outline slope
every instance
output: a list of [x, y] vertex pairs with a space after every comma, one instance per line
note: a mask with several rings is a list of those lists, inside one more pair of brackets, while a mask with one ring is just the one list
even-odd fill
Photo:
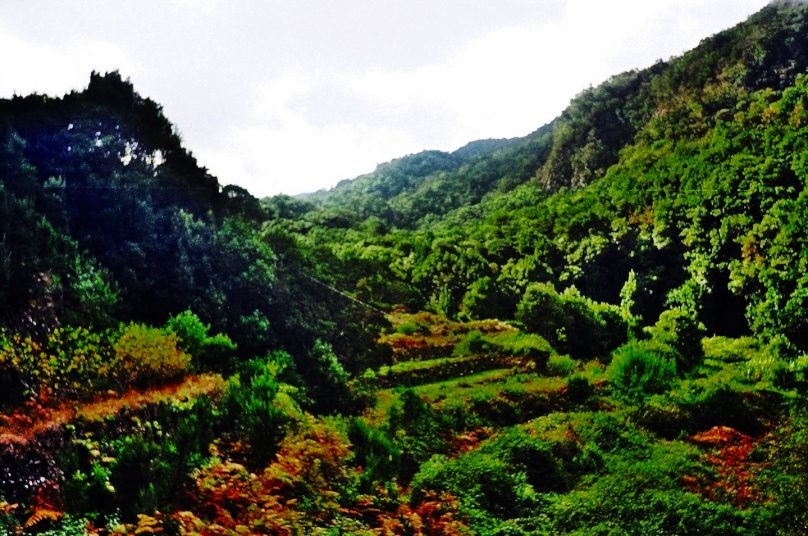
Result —
[[793, 84], [796, 76], [808, 67], [808, 28], [804, 1], [775, 1], [741, 24], [702, 41], [698, 47], [683, 55], [638, 71], [631, 71], [613, 77], [597, 87], [588, 89], [576, 96], [557, 119], [525, 137], [497, 143], [479, 142], [484, 149], [475, 151], [471, 157], [462, 149], [453, 153], [427, 152], [409, 156], [380, 166], [373, 173], [342, 182], [331, 190], [318, 192], [307, 198], [331, 209], [357, 210], [360, 221], [373, 214], [398, 227], [411, 227], [427, 215], [440, 217], [452, 209], [477, 204], [488, 192], [506, 192], [534, 178], [547, 191], [583, 186], [602, 176], [609, 167], [618, 161], [620, 151], [655, 117], [665, 113], [675, 123], [675, 114], [687, 113], [680, 104], [684, 102], [698, 103], [700, 114], [707, 118], [720, 109], [731, 109], [741, 93], [766, 88], [780, 90]]

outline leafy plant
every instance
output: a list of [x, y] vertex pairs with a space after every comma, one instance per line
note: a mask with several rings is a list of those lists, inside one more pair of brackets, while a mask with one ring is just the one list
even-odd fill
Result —
[[143, 384], [177, 378], [188, 369], [191, 359], [189, 355], [178, 348], [179, 339], [177, 335], [171, 332], [166, 332], [140, 324], [133, 323], [122, 327], [120, 334], [113, 344], [113, 353], [112, 366], [115, 371], [117, 381], [123, 386], [135, 384]]
[[676, 378], [676, 365], [673, 360], [658, 354], [652, 345], [640, 342], [633, 342], [625, 345], [616, 350], [606, 371], [607, 376], [615, 390], [622, 395], [630, 399], [637, 400], [651, 394], [664, 392], [671, 388]]

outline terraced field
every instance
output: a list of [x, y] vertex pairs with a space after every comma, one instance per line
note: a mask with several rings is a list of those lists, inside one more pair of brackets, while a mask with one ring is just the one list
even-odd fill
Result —
[[[376, 388], [376, 403], [365, 415], [370, 423], [379, 423], [405, 392], [412, 393], [439, 412], [470, 415], [494, 426], [515, 424], [566, 406], [566, 374], [562, 374], [547, 365], [552, 353], [549, 348], [534, 355], [524, 352], [520, 355], [507, 346], [496, 344], [500, 340], [512, 341], [522, 336], [517, 328], [499, 321], [454, 322], [430, 313], [406, 314], [390, 314], [391, 323], [396, 332], [380, 337], [380, 344], [389, 344], [393, 350], [393, 363], [366, 374]], [[485, 341], [476, 348], [468, 348], [469, 339]]]
[[[635, 493], [638, 512], [658, 497], [681, 502], [681, 508], [700, 511], [699, 501], [707, 500], [711, 515], [689, 527], [680, 526], [665, 512], [651, 522], [662, 533], [687, 532], [697, 526], [721, 526], [719, 518], [735, 519], [739, 532], [750, 529], [741, 518], [745, 509], [757, 507], [772, 497], [764, 495], [766, 473], [774, 466], [768, 447], [777, 431], [772, 423], [787, 392], [775, 390], [752, 373], [760, 350], [748, 339], [707, 338], [703, 342], [704, 359], [680, 381], [670, 377], [666, 393], [647, 386], [635, 394], [618, 385], [612, 354], [586, 362], [555, 353], [516, 327], [498, 322], [450, 322], [436, 315], [423, 313], [411, 315], [398, 313], [390, 316], [394, 332], [382, 335], [378, 342], [392, 346], [393, 363], [365, 373], [364, 380], [373, 386], [375, 404], [362, 415], [366, 425], [386, 432], [398, 444], [402, 476], [412, 478], [410, 500], [421, 500], [440, 490], [464, 498], [464, 512], [495, 520], [500, 507], [504, 517], [543, 511], [554, 518], [558, 528], [574, 534], [581, 519], [626, 519], [625, 506], [617, 498], [598, 507], [592, 500], [610, 495], [605, 489], [610, 486], [620, 494]], [[542, 495], [521, 497], [513, 493], [521, 489]], [[570, 509], [572, 504], [583, 513], [580, 518]], [[633, 529], [645, 533], [640, 522]]]

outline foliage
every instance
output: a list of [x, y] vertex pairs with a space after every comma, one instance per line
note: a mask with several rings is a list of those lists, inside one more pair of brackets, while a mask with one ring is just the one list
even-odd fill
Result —
[[198, 513], [184, 512], [178, 517], [183, 530], [193, 534], [197, 526], [215, 525], [224, 529], [218, 534], [235, 534], [247, 532], [285, 535], [306, 532], [316, 526], [324, 524], [336, 514], [340, 496], [339, 489], [347, 484], [351, 477], [344, 463], [349, 455], [348, 443], [345, 437], [329, 423], [312, 421], [302, 424], [300, 429], [289, 435], [281, 444], [275, 460], [262, 471], [251, 475], [244, 466], [225, 460], [217, 460], [198, 471], [195, 477], [196, 486], [195, 501]]
[[473, 354], [483, 354], [515, 357], [528, 359], [536, 367], [544, 371], [549, 358], [555, 353], [550, 345], [543, 337], [533, 334], [526, 334], [519, 332], [508, 332], [485, 336], [478, 330], [471, 330], [464, 335], [453, 348], [453, 355], [462, 356]]
[[567, 377], [567, 396], [572, 400], [576, 402], [583, 402], [590, 398], [594, 393], [594, 389], [588, 377], [580, 372]]
[[43, 344], [20, 334], [7, 335], [3, 337], [0, 364], [5, 371], [9, 390], [4, 394], [12, 400], [15, 396], [28, 395], [38, 395], [44, 390], [46, 396], [67, 396], [82, 397], [110, 386], [117, 380], [118, 370], [107, 334], [92, 332], [85, 328], [56, 328]]
[[376, 484], [386, 482], [398, 475], [401, 452], [395, 445], [393, 440], [383, 430], [370, 426], [360, 419], [355, 418], [350, 421], [348, 431], [348, 437], [351, 442], [354, 455], [354, 461], [361, 470], [358, 484], [360, 493], [373, 493]]
[[[808, 384], [808, 232], [808, 75], [808, 16], [804, 2], [774, 2], [742, 24], [706, 39], [692, 51], [640, 71], [622, 73], [576, 96], [558, 118], [521, 139], [476, 141], [453, 152], [427, 151], [382, 164], [374, 172], [304, 198], [277, 197], [260, 201], [238, 186], [223, 186], [195, 160], [157, 103], [142, 97], [118, 73], [92, 74], [88, 88], [59, 98], [36, 95], [0, 100], [0, 457], [0, 530], [214, 534], [676, 534], [804, 533], [805, 412], [800, 401]], [[196, 384], [211, 370], [234, 372], [222, 401], [168, 383]]]
[[674, 361], [658, 351], [652, 344], [638, 342], [634, 342], [623, 346], [616, 350], [606, 372], [612, 386], [618, 393], [631, 399], [638, 399], [651, 394], [664, 392], [671, 388], [676, 377], [676, 365]]
[[552, 286], [542, 283], [530, 284], [517, 308], [516, 318], [524, 324], [528, 330], [539, 334], [550, 342], [560, 352], [569, 352], [573, 357], [584, 359], [603, 355], [625, 341], [628, 325], [617, 307], [598, 303], [581, 296], [573, 287], [559, 295]]
[[113, 368], [116, 372], [116, 379], [120, 386], [149, 383], [177, 378], [187, 370], [190, 364], [191, 357], [178, 348], [179, 339], [176, 334], [134, 323], [122, 327], [120, 334], [112, 345], [113, 356], [112, 361]]
[[438, 413], [412, 390], [404, 390], [399, 397], [398, 403], [388, 410], [387, 423], [388, 432], [394, 439], [394, 445], [401, 451], [400, 462], [400, 479], [405, 482], [409, 481], [418, 469], [421, 463], [427, 460], [432, 454], [446, 452], [448, 448], [446, 433], [452, 426], [450, 418]]
[[547, 373], [551, 375], [560, 376], [566, 376], [572, 373], [578, 365], [579, 362], [567, 355], [554, 354], [548, 359], [547, 368]]
[[702, 324], [691, 314], [681, 309], [674, 309], [664, 311], [655, 325], [647, 330], [653, 341], [671, 347], [674, 352], [678, 370], [685, 371], [690, 369], [701, 362], [704, 354], [701, 340], [706, 330]]
[[219, 370], [226, 369], [236, 350], [236, 346], [225, 334], [217, 334], [213, 336], [209, 336], [210, 325], [205, 324], [189, 309], [180, 314], [170, 317], [166, 324], [166, 328], [177, 335], [179, 348], [190, 355], [197, 361], [199, 367], [207, 369]]
[[224, 404], [240, 436], [246, 440], [250, 453], [250, 463], [260, 466], [273, 456], [280, 441], [285, 436], [289, 426], [297, 416], [299, 411], [287, 392], [283, 391], [283, 384], [279, 382], [278, 377], [283, 371], [288, 355], [280, 352], [267, 358], [248, 362], [243, 368], [243, 373], [231, 378]]
[[83, 437], [73, 437], [72, 442], [62, 455], [61, 464], [66, 476], [62, 489], [62, 499], [68, 511], [92, 515], [96, 511], [109, 517], [119, 511], [129, 521], [144, 512], [153, 513], [174, 501], [178, 490], [187, 482], [189, 472], [203, 463], [208, 454], [207, 450], [219, 425], [219, 416], [210, 400], [203, 397], [198, 399], [187, 409], [166, 405], [152, 409], [154, 418], [142, 420], [135, 417], [126, 432], [118, 437], [103, 434], [97, 437], [91, 431]]

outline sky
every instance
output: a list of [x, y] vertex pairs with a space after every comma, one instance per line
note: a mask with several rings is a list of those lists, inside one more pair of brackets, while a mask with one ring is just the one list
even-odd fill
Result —
[[196, 158], [225, 184], [242, 185], [258, 197], [314, 191], [373, 170], [377, 164], [424, 149], [453, 150], [475, 139], [524, 136], [556, 117], [577, 93], [625, 70], [645, 67], [695, 47], [700, 40], [745, 19], [766, 4], [765, 0], [173, 0], [114, 1], [110, 0], [1, 0], [0, 19], [0, 98], [37, 92], [56, 96], [88, 86], [90, 72], [118, 70], [142, 95], [159, 102]]

